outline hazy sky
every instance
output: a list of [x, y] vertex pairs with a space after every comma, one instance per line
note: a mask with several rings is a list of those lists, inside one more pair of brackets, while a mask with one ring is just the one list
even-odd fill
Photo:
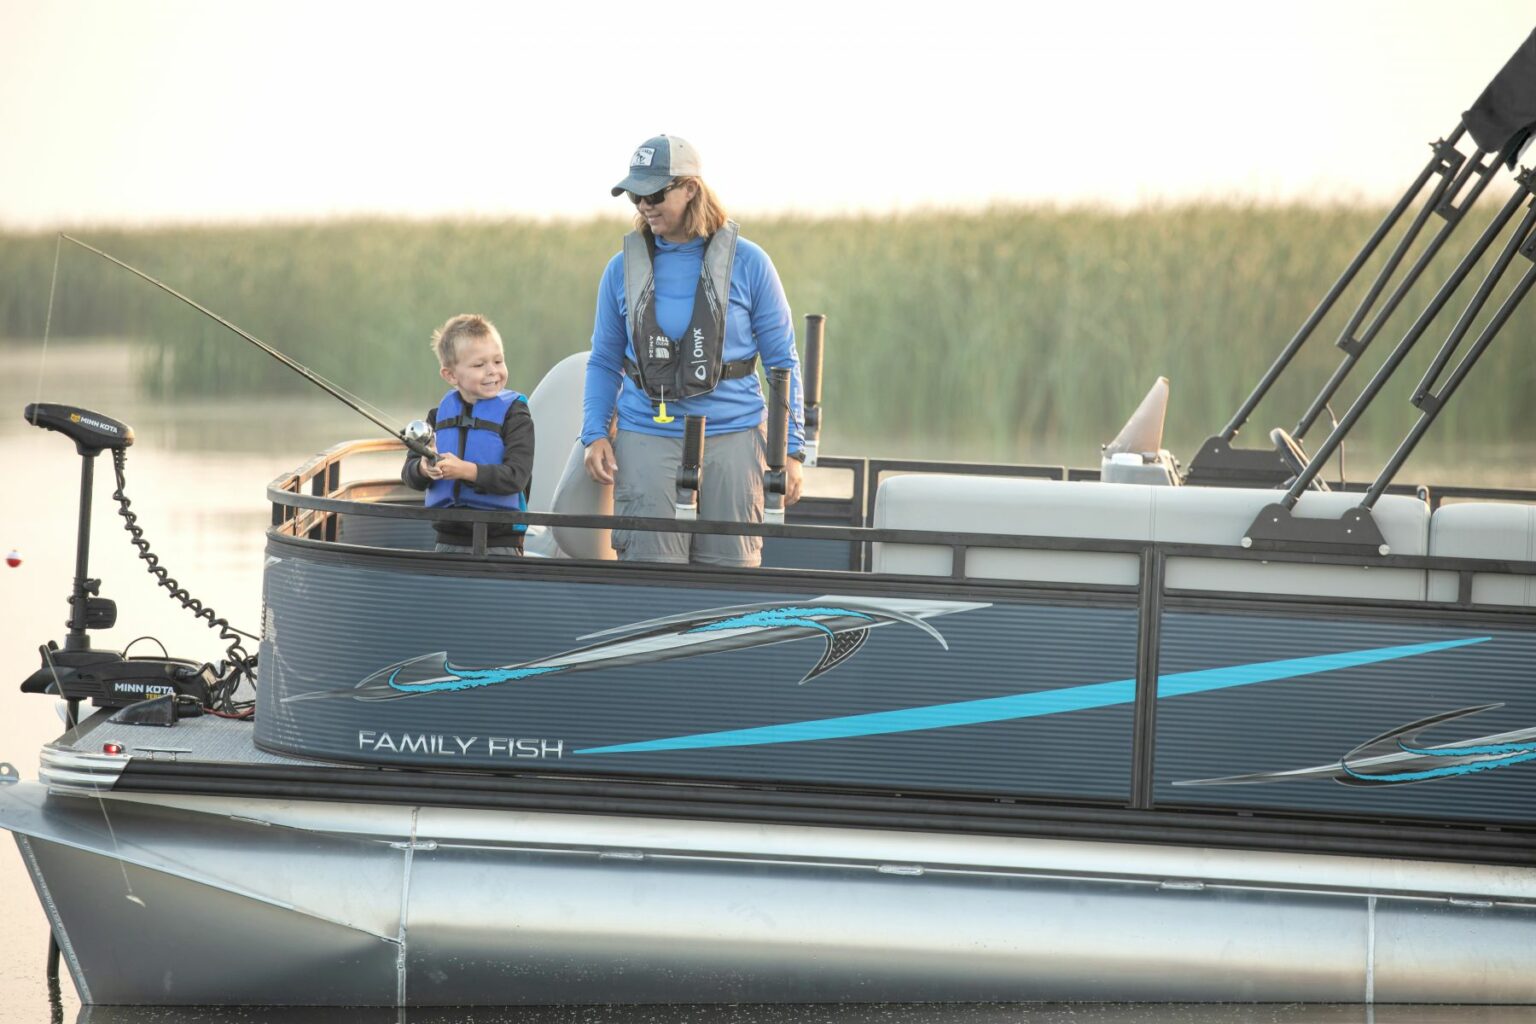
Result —
[[1340, 199], [1393, 197], [1536, 23], [1529, 0], [1329, 0], [1024, 3], [821, 0], [817, 2], [513, 3], [158, 0], [0, 0], [0, 227], [39, 227], [85, 223], [288, 218], [359, 213], [582, 216], [618, 206], [607, 194], [640, 140], [661, 131], [687, 136], [703, 153], [706, 173], [733, 210], [868, 210], [984, 203], [991, 200], [1125, 203], [1195, 196]]

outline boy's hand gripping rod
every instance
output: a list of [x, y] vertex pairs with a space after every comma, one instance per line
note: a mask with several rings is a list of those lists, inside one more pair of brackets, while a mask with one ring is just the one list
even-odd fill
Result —
[[699, 512], [699, 497], [702, 486], [706, 417], [701, 415], [687, 415], [685, 419], [683, 454], [676, 477], [675, 518], [679, 520], [697, 520]]
[[385, 431], [390, 436], [402, 442], [409, 450], [425, 458], [434, 459], [438, 456], [429, 443], [425, 443], [417, 432], [398, 429], [359, 405], [341, 389], [301, 364], [222, 317], [158, 280], [117, 258], [74, 237], [61, 233], [60, 237], [123, 268], [212, 319], [273, 357]]

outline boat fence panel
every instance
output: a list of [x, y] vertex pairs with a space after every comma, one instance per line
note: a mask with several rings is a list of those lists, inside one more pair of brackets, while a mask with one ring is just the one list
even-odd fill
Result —
[[[1430, 522], [1430, 554], [1436, 556], [1493, 559], [1511, 561], [1536, 561], [1536, 505], [1478, 502], [1449, 505], [1437, 509]], [[1471, 580], [1470, 600], [1472, 604], [1536, 607], [1536, 577], [1516, 574], [1474, 573]], [[1458, 574], [1432, 571], [1429, 575], [1430, 600], [1454, 602], [1459, 594]]]
[[[382, 516], [343, 515], [338, 517], [337, 542], [368, 547], [431, 551], [435, 543], [435, 535], [430, 521]], [[419, 506], [421, 504], [419, 494], [407, 496], [401, 493], [400, 498]]]
[[1040, 593], [973, 596], [881, 587], [825, 594], [803, 579], [740, 575], [741, 584], [678, 586], [675, 573], [609, 571], [578, 577], [526, 563], [515, 573], [488, 573], [431, 559], [327, 558], [274, 541], [269, 550], [256, 741], [263, 749], [330, 760], [417, 766], [800, 782], [910, 790], [1062, 796], [1123, 802], [1130, 790], [1138, 615], [1133, 595], [1100, 595], [1091, 603], [1067, 605]]
[[1536, 633], [1529, 625], [1488, 627], [1476, 614], [1391, 621], [1359, 615], [1266, 615], [1169, 609], [1162, 617], [1156, 730], [1156, 800], [1160, 809], [1194, 805], [1330, 813], [1365, 821], [1426, 818], [1536, 823], [1536, 791], [1530, 784], [1536, 756]]

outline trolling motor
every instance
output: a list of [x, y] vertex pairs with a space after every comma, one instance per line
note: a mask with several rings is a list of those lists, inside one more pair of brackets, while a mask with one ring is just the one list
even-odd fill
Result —
[[99, 596], [101, 580], [88, 577], [91, 513], [95, 459], [104, 451], [111, 451], [120, 472], [124, 450], [134, 442], [133, 430], [125, 424], [87, 409], [50, 403], [27, 405], [24, 418], [35, 426], [64, 434], [73, 440], [82, 459], [75, 576], [69, 602], [71, 610], [63, 648], [51, 640], [40, 648], [43, 665], [20, 684], [22, 692], [55, 694], [68, 702], [70, 723], [77, 722], [79, 701], [89, 699], [100, 708], [135, 708], [114, 718], [132, 724], [174, 725], [176, 718], [201, 714], [221, 680], [211, 665], [167, 657], [127, 657], [123, 652], [93, 649], [88, 631], [113, 627], [117, 617], [116, 602]]
[[787, 458], [790, 377], [791, 371], [787, 368], [769, 368], [767, 372], [769, 388], [768, 401], [767, 450], [767, 468], [764, 478], [765, 505], [763, 518], [766, 523], [782, 525], [785, 521], [787, 480], [785, 469]]
[[689, 414], [685, 419], [683, 454], [676, 476], [675, 518], [679, 520], [697, 520], [699, 509], [699, 497], [702, 487], [706, 416]]
[[815, 467], [817, 460], [821, 422], [821, 394], [825, 323], [827, 317], [823, 314], [806, 314], [806, 345], [803, 372], [804, 400], [804, 466]]

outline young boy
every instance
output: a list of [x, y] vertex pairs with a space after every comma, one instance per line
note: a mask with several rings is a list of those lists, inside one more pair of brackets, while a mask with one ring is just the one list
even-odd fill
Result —
[[[464, 507], [478, 509], [520, 511], [525, 508], [535, 449], [534, 427], [524, 395], [505, 389], [507, 375], [501, 338], [492, 322], [477, 314], [461, 314], [450, 319], [431, 336], [442, 378], [451, 388], [427, 418], [436, 431], [436, 462], [411, 454], [405, 461], [401, 477], [411, 488], [427, 490], [425, 505], [430, 508]], [[487, 550], [489, 554], [522, 555], [524, 525], [488, 524]], [[437, 551], [471, 552], [472, 548], [472, 523], [436, 522]]]

